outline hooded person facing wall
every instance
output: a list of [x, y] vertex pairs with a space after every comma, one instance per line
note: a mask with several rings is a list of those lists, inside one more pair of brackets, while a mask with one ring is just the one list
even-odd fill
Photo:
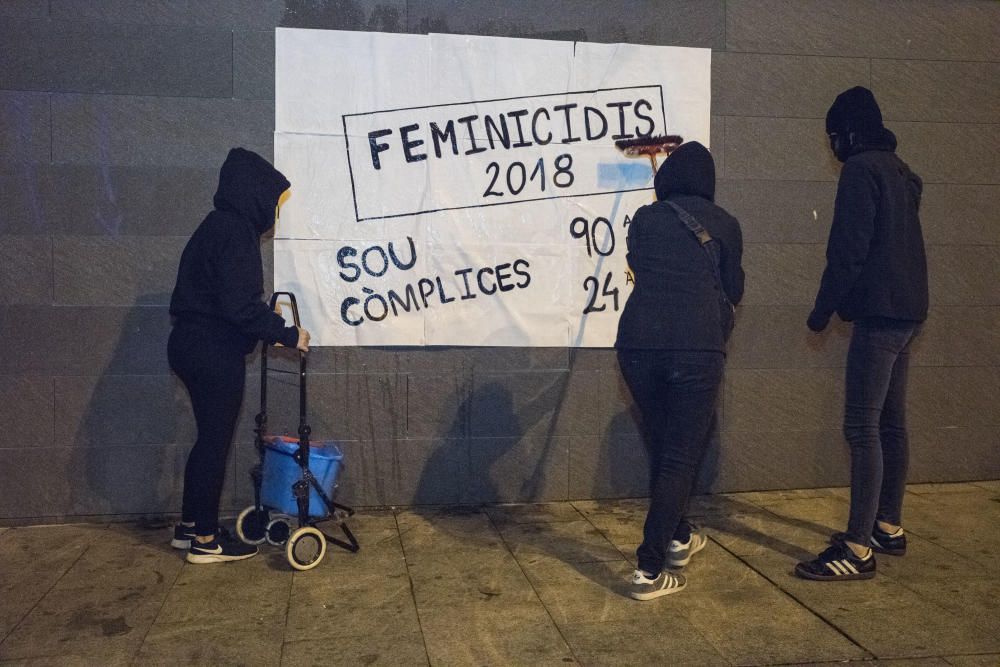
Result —
[[247, 559], [257, 553], [256, 547], [245, 545], [218, 528], [218, 511], [227, 458], [243, 394], [245, 378], [245, 357], [260, 340], [308, 351], [309, 333], [286, 323], [263, 301], [264, 289], [260, 237], [275, 225], [281, 198], [290, 186], [286, 178], [261, 156], [241, 148], [231, 149], [220, 171], [219, 185], [214, 198], [214, 208], [196, 230], [183, 251], [169, 311], [175, 323], [167, 345], [170, 367], [188, 388], [199, 434], [186, 463], [181, 523], [175, 527], [172, 547], [188, 550], [187, 560], [195, 564]]
[[742, 236], [738, 221], [714, 203], [715, 169], [711, 154], [699, 142], [681, 144], [662, 164], [653, 180], [658, 202], [640, 208], [634, 215], [627, 234], [628, 260], [636, 282], [621, 315], [616, 343], [621, 371], [641, 414], [650, 458], [650, 502], [629, 595], [645, 601], [680, 590], [687, 584], [683, 575], [665, 569], [684, 567], [708, 539], [684, 518], [695, 480], [709, 442], [724, 365], [726, 342], [732, 323], [732, 306], [743, 298]]

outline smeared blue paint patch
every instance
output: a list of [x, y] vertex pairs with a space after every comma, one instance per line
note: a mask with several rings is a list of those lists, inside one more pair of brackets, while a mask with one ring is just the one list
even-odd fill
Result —
[[598, 185], [603, 188], [610, 188], [618, 190], [639, 188], [652, 186], [653, 175], [650, 166], [644, 161], [633, 161], [635, 162], [603, 163], [598, 163]]

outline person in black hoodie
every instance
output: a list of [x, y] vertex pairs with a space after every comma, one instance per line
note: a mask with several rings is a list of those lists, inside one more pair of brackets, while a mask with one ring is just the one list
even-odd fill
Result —
[[830, 547], [813, 560], [797, 564], [795, 573], [804, 578], [818, 580], [871, 579], [877, 570], [873, 551], [895, 555], [905, 554], [906, 540], [900, 524], [908, 461], [908, 444], [905, 417], [906, 384], [911, 345], [928, 312], [928, 280], [924, 245], [918, 213], [923, 183], [895, 153], [896, 137], [883, 126], [881, 112], [871, 91], [857, 86], [839, 95], [827, 114], [826, 127], [834, 154], [843, 163], [827, 250], [827, 264], [807, 327], [817, 333], [825, 329], [834, 312], [854, 324], [847, 360], [843, 430], [851, 451], [851, 494], [848, 532], [833, 534]]
[[214, 198], [214, 208], [193, 234], [183, 251], [170, 306], [173, 326], [168, 343], [169, 365], [189, 391], [198, 434], [186, 463], [181, 524], [175, 526], [172, 546], [188, 550], [187, 560], [195, 564], [245, 559], [257, 554], [256, 547], [245, 545], [218, 528], [218, 512], [228, 453], [243, 395], [245, 376], [245, 357], [260, 340], [308, 351], [309, 332], [286, 324], [262, 299], [264, 292], [260, 237], [275, 225], [280, 198], [290, 186], [286, 178], [261, 156], [240, 148], [231, 149], [220, 171], [219, 185]]
[[[637, 552], [638, 568], [633, 575], [630, 596], [644, 601], [678, 591], [686, 585], [684, 576], [664, 569], [683, 567], [708, 539], [684, 518], [695, 479], [709, 441], [724, 367], [726, 343], [733, 321], [733, 307], [743, 296], [742, 237], [738, 221], [714, 203], [715, 169], [711, 153], [698, 142], [683, 144], [661, 164], [653, 181], [658, 202], [640, 208], [633, 217], [627, 233], [627, 260], [636, 282], [621, 315], [616, 343], [621, 371], [641, 414], [650, 456], [650, 503], [644, 526], [643, 541]], [[703, 232], [699, 236], [688, 226], [692, 223]]]

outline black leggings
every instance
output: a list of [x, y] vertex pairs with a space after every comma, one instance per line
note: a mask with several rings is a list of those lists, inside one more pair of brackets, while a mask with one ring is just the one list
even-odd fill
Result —
[[195, 328], [175, 327], [170, 336], [168, 344], [168, 357], [171, 368], [185, 385], [189, 393], [197, 427], [197, 438], [186, 463], [183, 495], [182, 520], [195, 523], [196, 534], [204, 536], [214, 535], [217, 530], [220, 499], [226, 472], [228, 454], [243, 396], [245, 380], [245, 357], [239, 349], [209, 336]]

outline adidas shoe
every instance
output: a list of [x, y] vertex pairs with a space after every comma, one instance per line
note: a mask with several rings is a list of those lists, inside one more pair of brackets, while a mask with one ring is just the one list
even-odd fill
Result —
[[187, 562], [195, 564], [204, 564], [248, 559], [259, 553], [256, 546], [248, 545], [226, 533], [220, 532], [209, 542], [202, 543], [192, 539], [191, 546], [186, 557]]
[[687, 542], [683, 543], [677, 540], [672, 540], [669, 545], [667, 560], [667, 566], [673, 568], [680, 568], [686, 566], [690, 561], [692, 556], [704, 548], [707, 544], [707, 537], [696, 530], [692, 530]]
[[[894, 533], [889, 533], [880, 529], [877, 524], [873, 528], [870, 540], [870, 546], [877, 553], [897, 556], [901, 556], [905, 555], [907, 546], [906, 536], [902, 528], [898, 528]], [[846, 541], [846, 533], [842, 532], [837, 532], [832, 535], [830, 539], [831, 544]]]
[[824, 551], [814, 560], [801, 562], [796, 565], [794, 571], [797, 576], [806, 579], [824, 581], [837, 581], [860, 580], [874, 578], [876, 571], [876, 562], [873, 554], [870, 550], [867, 558], [860, 558], [842, 541], [831, 546]]
[[685, 576], [664, 570], [655, 578], [649, 578], [640, 570], [635, 570], [631, 582], [629, 595], [634, 599], [643, 601], [678, 592], [686, 586]]

